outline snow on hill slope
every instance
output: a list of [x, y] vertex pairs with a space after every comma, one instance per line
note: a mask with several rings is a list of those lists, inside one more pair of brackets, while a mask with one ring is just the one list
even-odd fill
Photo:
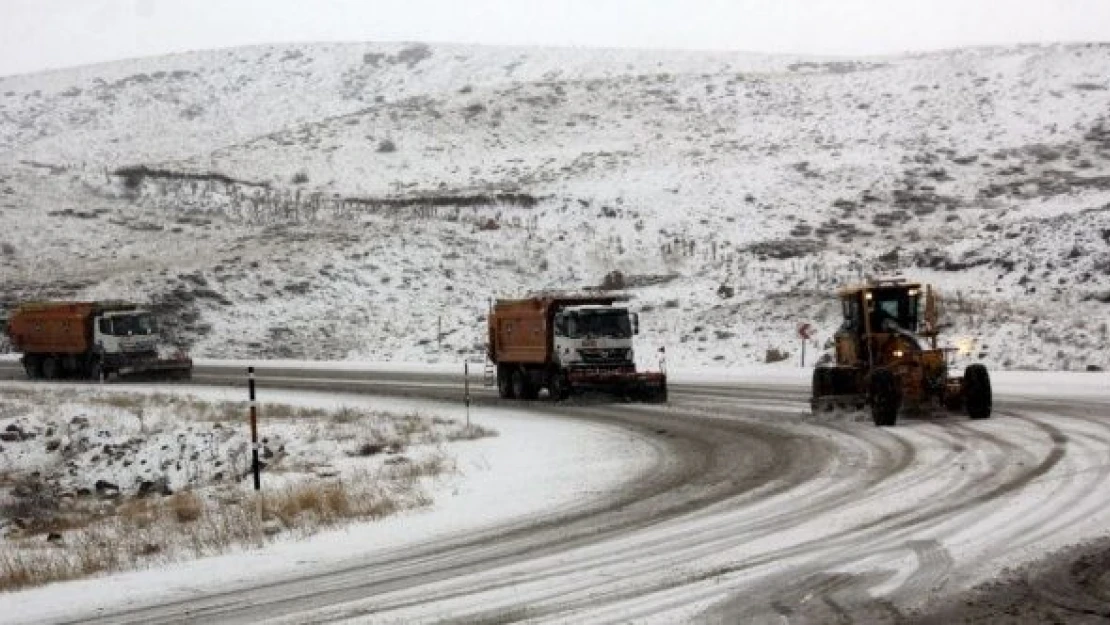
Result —
[[726, 365], [765, 361], [772, 349], [797, 359], [796, 322], [816, 323], [822, 343], [838, 324], [834, 288], [860, 276], [898, 272], [932, 281], [946, 294], [951, 338], [993, 366], [1012, 368], [1106, 368], [1110, 300], [1110, 51], [1110, 45], [1069, 45], [967, 50], [862, 60], [810, 59], [734, 54], [355, 44], [273, 46], [187, 54], [0, 79], [0, 297], [125, 297], [154, 302], [177, 337], [200, 355], [448, 361], [480, 356], [487, 300], [539, 289], [581, 289], [619, 271], [642, 314], [641, 355], [665, 344], [671, 363]]

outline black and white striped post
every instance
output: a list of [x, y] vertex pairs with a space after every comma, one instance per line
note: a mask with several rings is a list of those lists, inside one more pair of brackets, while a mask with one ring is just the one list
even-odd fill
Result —
[[470, 427], [470, 406], [471, 400], [469, 388], [469, 361], [464, 361], [464, 402], [466, 410], [466, 427], [468, 431]]
[[249, 412], [251, 433], [252, 453], [252, 468], [254, 484], [254, 489], [259, 492], [261, 488], [260, 477], [259, 452], [257, 421], [257, 406], [255, 390], [255, 371], [253, 366], [248, 366], [249, 408]]

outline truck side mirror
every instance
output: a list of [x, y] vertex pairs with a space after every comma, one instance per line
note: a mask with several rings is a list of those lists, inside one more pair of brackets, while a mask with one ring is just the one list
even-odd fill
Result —
[[631, 313], [631, 317], [632, 323], [633, 334], [639, 334], [639, 328], [638, 313]]

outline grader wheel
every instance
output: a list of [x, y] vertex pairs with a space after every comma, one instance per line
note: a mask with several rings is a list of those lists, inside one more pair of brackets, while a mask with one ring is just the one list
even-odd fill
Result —
[[965, 403], [969, 417], [976, 420], [989, 418], [992, 411], [992, 390], [989, 375], [985, 366], [981, 364], [971, 364], [964, 370], [963, 383]]
[[873, 375], [871, 381], [871, 396], [872, 418], [876, 426], [886, 427], [895, 425], [901, 401], [901, 396], [897, 378], [890, 370], [877, 370]]

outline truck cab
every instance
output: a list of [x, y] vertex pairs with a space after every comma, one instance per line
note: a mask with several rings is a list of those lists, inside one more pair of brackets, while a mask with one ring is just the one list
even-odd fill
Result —
[[94, 317], [93, 332], [94, 344], [105, 360], [113, 360], [122, 355], [138, 355], [147, 354], [152, 355], [157, 352], [158, 339], [154, 319], [150, 312], [140, 309], [124, 311], [106, 311]]
[[634, 366], [633, 336], [638, 333], [638, 315], [624, 307], [593, 305], [560, 307], [555, 313], [553, 338], [555, 357], [560, 365], [566, 368], [585, 367], [621, 367]]

